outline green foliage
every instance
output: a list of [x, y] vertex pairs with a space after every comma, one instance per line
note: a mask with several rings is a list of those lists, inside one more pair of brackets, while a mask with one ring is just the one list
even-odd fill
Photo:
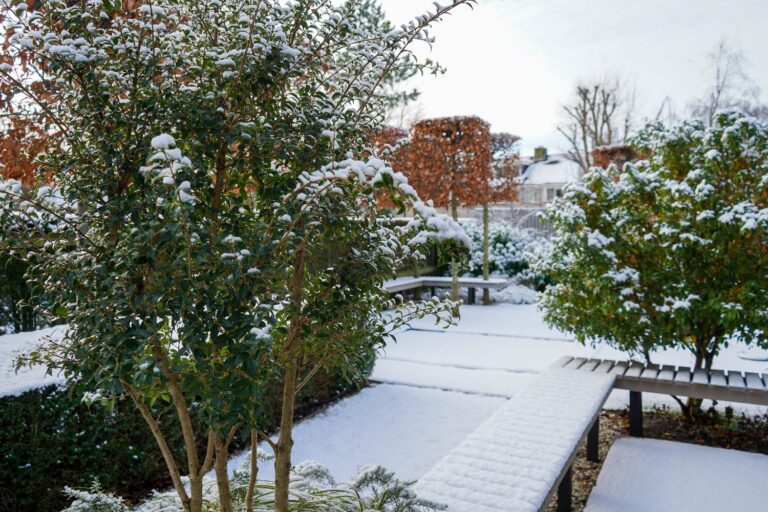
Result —
[[[22, 237], [30, 276], [50, 311], [69, 323], [64, 342], [49, 345], [29, 362], [44, 363], [82, 385], [112, 395], [128, 394], [152, 426], [147, 405], [171, 401], [185, 437], [191, 497], [186, 501], [179, 462], [167, 457], [175, 488], [192, 512], [200, 511], [200, 483], [215, 454], [218, 462], [226, 455], [229, 431], [256, 426], [276, 394], [284, 396], [277, 481], [285, 488], [290, 459], [290, 430], [295, 394], [320, 370], [356, 371], [351, 366], [391, 339], [393, 330], [415, 316], [438, 315], [456, 306], [450, 300], [399, 306], [380, 286], [405, 262], [423, 259], [423, 247], [437, 239], [459, 258], [470, 244], [458, 226], [422, 202], [404, 177], [374, 155], [362, 160], [367, 136], [380, 127], [387, 101], [378, 88], [394, 68], [433, 69], [433, 64], [401, 59], [414, 41], [430, 42], [429, 26], [466, 0], [432, 10], [401, 30], [385, 32], [383, 26], [355, 26], [353, 9], [321, 0], [294, 2], [157, 0], [122, 12], [112, 3], [45, 0], [34, 8], [6, 9], [8, 59], [29, 62], [29, 68], [1, 67], [0, 78], [19, 92], [18, 101], [35, 104], [39, 126], [55, 126], [62, 143], [39, 160], [39, 178], [56, 184], [25, 191], [16, 180], [0, 181], [0, 239], [14, 238], [20, 221], [41, 231], [41, 237]], [[382, 221], [376, 199], [382, 193], [417, 211], [415, 220], [399, 228]], [[211, 436], [203, 451], [194, 445], [188, 418], [190, 407], [208, 428]], [[35, 89], [22, 87], [44, 69], [47, 80]], [[279, 394], [271, 383], [282, 380]]]
[[[408, 51], [401, 56], [383, 78], [381, 92], [377, 93], [385, 102], [385, 108], [389, 111], [398, 107], [406, 105], [418, 99], [422, 92], [415, 88], [403, 89], [400, 85], [417, 75], [416, 58]], [[380, 30], [386, 33], [391, 32], [394, 28], [392, 24], [386, 17], [379, 0], [346, 0], [345, 7], [350, 13], [350, 21], [357, 27], [370, 31], [376, 31]]]
[[697, 121], [669, 129], [660, 124], [648, 126], [634, 141], [639, 152], [649, 159], [623, 168], [595, 169], [585, 175], [583, 182], [570, 186], [563, 198], [554, 202], [546, 214], [558, 233], [548, 254], [534, 268], [557, 282], [541, 296], [548, 323], [575, 334], [582, 342], [601, 339], [623, 350], [648, 356], [651, 350], [674, 346], [691, 350], [698, 366], [709, 367], [720, 349], [736, 336], [745, 343], [768, 347], [768, 259], [766, 253], [768, 218], [768, 125], [735, 111], [720, 113], [710, 128]]
[[[133, 405], [125, 400], [119, 401], [111, 412], [105, 408], [96, 405], [88, 406], [82, 402], [82, 394], [51, 386], [31, 391], [17, 397], [0, 397], [0, 445], [4, 446], [0, 467], [0, 509], [48, 512], [61, 510], [69, 500], [62, 491], [65, 485], [80, 488], [86, 487], [97, 477], [104, 487], [129, 498], [139, 498], [156, 485], [167, 485], [167, 471], [154, 439], [148, 436], [141, 417]], [[160, 422], [165, 429], [179, 421], [167, 411], [168, 403], [157, 403], [153, 409], [161, 417]], [[179, 432], [169, 435], [168, 442], [175, 454], [183, 456], [183, 445]], [[197, 421], [199, 432], [205, 431]]]
[[[418, 497], [413, 488], [414, 481], [400, 481], [394, 473], [380, 466], [364, 466], [347, 482], [339, 483], [325, 466], [315, 462], [303, 462], [293, 467], [289, 496], [289, 512], [426, 512], [446, 509], [441, 505]], [[246, 489], [250, 474], [250, 461], [247, 456], [240, 466], [235, 469], [232, 479], [232, 489], [234, 510], [241, 511], [245, 510]], [[177, 496], [172, 493], [162, 493], [154, 496], [139, 506], [136, 512], [176, 512], [182, 510]], [[274, 510], [275, 484], [268, 481], [258, 481], [255, 488], [253, 504], [255, 512], [268, 512]], [[205, 490], [205, 502], [211, 511], [218, 511], [216, 488], [210, 481]], [[93, 501], [114, 499], [111, 495], [91, 495]], [[259, 460], [270, 458], [259, 453]], [[89, 509], [77, 512], [91, 512]]]
[[[151, 489], [170, 487], [167, 469], [154, 439], [148, 434], [142, 418], [135, 406], [127, 400], [118, 400], [112, 409], [100, 405], [98, 399], [90, 405], [83, 398], [87, 393], [50, 386], [15, 396], [0, 397], [0, 445], [4, 448], [0, 460], [0, 510], [23, 510], [27, 512], [56, 512], [65, 507], [71, 498], [61, 492], [66, 485], [79, 489], [86, 489], [97, 478], [101, 487], [134, 502], [145, 497]], [[297, 410], [300, 414], [343, 394], [357, 389], [364, 384], [372, 369], [373, 353], [368, 353], [347, 366], [319, 373], [299, 394]], [[184, 456], [183, 438], [177, 428], [178, 421], [167, 402], [158, 400], [152, 408], [174, 454], [181, 460]], [[265, 431], [272, 431], [278, 424], [280, 404], [276, 393], [268, 393], [272, 398], [264, 403], [259, 425]], [[204, 444], [206, 429], [198, 410], [193, 408], [192, 412], [199, 445]], [[234, 448], [245, 448], [249, 433], [244, 432], [234, 440]], [[279, 389], [280, 382], [274, 381], [266, 385], [270, 389]]]
[[32, 292], [24, 276], [28, 266], [18, 258], [5, 251], [0, 251], [0, 335], [34, 330], [43, 326], [44, 322], [35, 312], [31, 306]]

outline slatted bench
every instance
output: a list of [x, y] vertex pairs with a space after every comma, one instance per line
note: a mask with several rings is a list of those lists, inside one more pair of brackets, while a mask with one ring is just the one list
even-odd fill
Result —
[[[452, 283], [452, 277], [430, 276], [422, 277], [403, 277], [391, 280], [384, 283], [384, 289], [390, 293], [397, 293], [403, 291], [422, 288], [431, 288], [431, 292], [434, 297], [435, 289], [450, 287]], [[505, 279], [491, 279], [485, 280], [481, 278], [463, 277], [458, 279], [459, 286], [468, 288], [468, 303], [473, 304], [476, 300], [476, 289], [504, 289], [509, 285], [509, 281]]]
[[562, 512], [571, 511], [572, 463], [579, 446], [586, 438], [588, 458], [597, 461], [599, 413], [613, 387], [615, 376], [609, 373], [589, 373], [558, 367], [542, 373], [522, 389], [418, 481], [415, 488], [419, 496], [448, 506], [448, 512], [536, 512], [544, 510], [557, 493], [557, 511]]
[[616, 376], [614, 388], [629, 390], [630, 435], [642, 437], [642, 392], [647, 392], [697, 398], [768, 406], [768, 375], [747, 372], [715, 370], [693, 370], [689, 367], [668, 365], [647, 365], [637, 362], [579, 358], [565, 356], [554, 365], [560, 368], [578, 370], [585, 373]]

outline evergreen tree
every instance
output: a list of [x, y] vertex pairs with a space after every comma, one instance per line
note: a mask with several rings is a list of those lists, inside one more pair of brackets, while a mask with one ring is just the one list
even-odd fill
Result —
[[[402, 88], [404, 84], [419, 73], [419, 69], [416, 58], [409, 50], [400, 55], [392, 67], [383, 78], [380, 90], [377, 94], [383, 97], [386, 111], [390, 112], [403, 107], [417, 100], [421, 93], [415, 88]], [[379, 0], [346, 0], [345, 7], [351, 15], [355, 25], [365, 32], [380, 31], [391, 34], [395, 29], [390, 21], [386, 17]]]
[[[295, 396], [321, 368], [343, 368], [391, 339], [391, 330], [417, 316], [444, 314], [456, 306], [448, 300], [405, 305], [386, 318], [381, 311], [398, 305], [381, 287], [403, 263], [421, 257], [424, 246], [437, 239], [458, 257], [470, 243], [457, 224], [423, 203], [405, 178], [376, 156], [361, 160], [367, 135], [379, 127], [387, 101], [376, 91], [413, 41], [429, 41], [428, 27], [466, 0], [435, 8], [396, 32], [358, 27], [351, 12], [324, 0], [294, 2], [157, 0], [147, 3], [41, 1], [32, 8], [23, 3], [4, 8], [6, 57], [12, 62], [34, 61], [47, 74], [44, 84], [30, 89], [25, 67], [0, 64], [0, 79], [37, 113], [32, 122], [55, 127], [63, 142], [38, 159], [37, 179], [55, 184], [26, 191], [17, 180], [0, 181], [0, 239], [17, 241], [18, 225], [40, 227], [40, 237], [21, 239], [29, 272], [54, 314], [70, 325], [62, 342], [46, 346], [32, 358], [82, 384], [131, 397], [160, 447], [175, 489], [186, 512], [203, 510], [203, 476], [215, 470], [220, 511], [234, 510], [226, 457], [234, 435], [245, 429], [255, 439], [266, 379], [277, 374], [282, 379], [279, 439], [271, 444], [275, 453], [275, 511], [288, 512]], [[178, 418], [185, 445], [185, 461], [176, 461], [148, 404], [166, 399]], [[381, 217], [375, 194], [388, 193], [397, 204], [414, 209], [415, 219], [402, 227]], [[206, 447], [198, 447], [191, 420], [193, 407], [209, 429]]]
[[[540, 296], [547, 322], [573, 334], [582, 342], [604, 341], [622, 350], [651, 359], [653, 351], [668, 348], [690, 349], [696, 369], [710, 369], [718, 352], [735, 338], [746, 344], [768, 347], [768, 262], [766, 244], [768, 232], [768, 124], [734, 111], [716, 114], [711, 128], [699, 120], [669, 129], [658, 123], [645, 128], [634, 141], [637, 150], [649, 158], [622, 168], [593, 169], [548, 208], [546, 216], [556, 230], [552, 246], [534, 268], [556, 282]], [[695, 417], [700, 402], [690, 400], [683, 410]]]

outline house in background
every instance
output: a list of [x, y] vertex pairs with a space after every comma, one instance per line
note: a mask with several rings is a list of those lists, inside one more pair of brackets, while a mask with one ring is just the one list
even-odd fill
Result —
[[537, 147], [532, 158], [521, 159], [520, 184], [518, 199], [518, 205], [531, 207], [547, 205], [556, 197], [562, 196], [563, 190], [567, 184], [578, 181], [581, 177], [582, 173], [579, 165], [561, 154], [549, 155], [545, 147]]

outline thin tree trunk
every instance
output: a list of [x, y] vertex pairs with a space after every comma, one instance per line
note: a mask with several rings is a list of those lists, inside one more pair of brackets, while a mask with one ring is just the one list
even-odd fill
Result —
[[285, 371], [282, 405], [280, 430], [277, 445], [275, 464], [275, 512], [289, 512], [289, 491], [291, 463], [293, 419], [298, 371], [296, 361], [291, 361]]
[[181, 477], [177, 464], [161, 430], [153, 417], [149, 408], [141, 399], [132, 387], [124, 383], [124, 387], [149, 427], [160, 449], [162, 455], [165, 461], [175, 489], [182, 503], [184, 510], [188, 512], [200, 512], [202, 505], [202, 498], [196, 508], [193, 507], [193, 502], [186, 492]]
[[215, 471], [219, 496], [219, 504], [221, 512], [234, 512], [231, 490], [229, 483], [229, 478], [227, 466], [229, 441], [227, 437], [223, 436], [217, 434], [215, 442]]
[[[451, 257], [451, 275], [452, 279], [451, 284], [451, 300], [458, 301], [460, 297], [460, 293], [458, 281], [458, 274], [459, 270], [458, 266], [458, 262], [455, 257]], [[457, 204], [455, 195], [451, 194], [451, 213], [454, 221], [458, 220]], [[454, 311], [454, 316], [458, 316], [458, 311]]]
[[170, 394], [179, 419], [187, 457], [190, 486], [190, 512], [197, 512], [202, 510], [203, 500], [202, 501], [203, 490], [201, 468], [197, 451], [197, 440], [188, 407], [179, 383], [178, 376], [170, 370], [166, 353], [159, 345], [154, 345], [153, 350], [153, 355], [161, 372], [166, 377], [166, 388]]
[[[483, 204], [483, 279], [487, 281], [489, 278], [490, 271], [489, 256], [489, 208], [487, 204]], [[483, 291], [483, 304], [487, 305], [491, 304], [490, 291], [487, 287]]]
[[305, 248], [302, 244], [296, 253], [295, 270], [292, 286], [293, 304], [294, 309], [291, 317], [289, 330], [283, 347], [286, 363], [283, 384], [283, 390], [280, 429], [279, 436], [275, 452], [275, 512], [288, 512], [289, 502], [289, 490], [291, 465], [293, 418], [299, 371], [299, 364], [298, 349], [303, 321], [301, 308], [303, 299], [303, 291], [306, 257]]
[[258, 435], [257, 430], [251, 430], [251, 436], [250, 471], [248, 484], [245, 498], [246, 504], [246, 512], [253, 512], [254, 508], [254, 494], [258, 473]]
[[[705, 343], [697, 339], [695, 344], [696, 348], [694, 371], [700, 370], [707, 371], [711, 370], [714, 357], [713, 353], [709, 352], [706, 348], [710, 342]], [[681, 408], [684, 416], [688, 421], [695, 422], [701, 419], [702, 415], [702, 411], [701, 406], [704, 400], [696, 398], [688, 398], [685, 403]]]

